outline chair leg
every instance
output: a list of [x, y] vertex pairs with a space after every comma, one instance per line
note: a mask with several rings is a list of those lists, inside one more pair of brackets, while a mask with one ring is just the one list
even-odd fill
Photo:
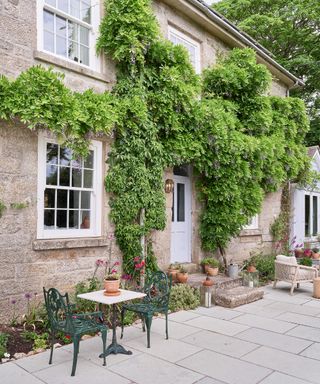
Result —
[[168, 312], [165, 313], [166, 325], [166, 339], [168, 339]]
[[297, 283], [297, 289], [301, 288], [300, 287], [300, 283]]
[[54, 340], [55, 336], [54, 332], [51, 332], [51, 349], [50, 353], [49, 364], [52, 364], [53, 353], [54, 345]]
[[145, 332], [146, 332], [145, 320], [144, 316], [140, 316], [142, 324], [142, 331]]
[[290, 291], [290, 295], [293, 295], [294, 287], [295, 287], [295, 283], [293, 281]]
[[71, 376], [74, 376], [75, 374], [77, 363], [78, 354], [79, 350], [79, 344], [80, 338], [79, 336], [75, 336], [73, 340], [73, 360], [72, 371]]
[[145, 315], [145, 320], [147, 331], [147, 348], [150, 348], [150, 332], [153, 314], [152, 313], [150, 314], [151, 313]]
[[277, 280], [278, 279], [275, 279], [273, 284], [273, 288], [276, 288]]
[[101, 331], [101, 335], [103, 344], [103, 366], [106, 366], [106, 353], [105, 355], [106, 349], [106, 341], [107, 335], [107, 331], [106, 329]]
[[121, 314], [121, 334], [120, 338], [122, 339], [123, 337], [124, 327], [124, 323], [125, 311], [127, 311], [123, 308], [122, 307]]

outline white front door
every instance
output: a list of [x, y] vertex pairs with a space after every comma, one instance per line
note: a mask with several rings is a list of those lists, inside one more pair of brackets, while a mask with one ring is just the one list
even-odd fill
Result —
[[191, 262], [191, 186], [189, 177], [174, 175], [173, 177], [174, 185], [173, 198], [172, 215], [171, 238], [171, 262]]

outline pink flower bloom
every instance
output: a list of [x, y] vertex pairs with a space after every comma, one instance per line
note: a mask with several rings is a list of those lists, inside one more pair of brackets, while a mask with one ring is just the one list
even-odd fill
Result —
[[120, 263], [121, 262], [117, 261], [113, 264], [116, 266], [120, 265]]
[[134, 260], [134, 262], [139, 262], [140, 260], [140, 258], [139, 257], [135, 257]]
[[117, 273], [117, 270], [113, 269], [112, 269], [111, 273], [113, 274]]

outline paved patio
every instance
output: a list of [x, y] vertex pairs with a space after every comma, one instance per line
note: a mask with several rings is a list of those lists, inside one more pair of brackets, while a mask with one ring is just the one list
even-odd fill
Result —
[[265, 287], [265, 299], [231, 310], [220, 307], [202, 308], [192, 311], [183, 311], [170, 315], [169, 332], [170, 340], [164, 340], [164, 320], [160, 318], [154, 320], [152, 327], [151, 348], [146, 349], [146, 338], [139, 325], [126, 328], [123, 344], [134, 352], [131, 356], [120, 355], [107, 357], [107, 367], [103, 367], [98, 355], [101, 351], [101, 338], [96, 337], [81, 342], [76, 377], [70, 377], [72, 361], [72, 346], [65, 346], [54, 351], [54, 365], [48, 366], [48, 352], [0, 365], [0, 384], [36, 384], [99, 383], [122, 384], [189, 384], [193, 383], [202, 384], [289, 384], [320, 383], [320, 300], [312, 299], [312, 284], [304, 284], [293, 296], [289, 296], [289, 285], [279, 283], [279, 289], [272, 290], [270, 286]]

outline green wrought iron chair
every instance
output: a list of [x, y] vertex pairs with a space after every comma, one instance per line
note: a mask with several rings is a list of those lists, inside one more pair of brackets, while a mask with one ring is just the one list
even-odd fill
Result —
[[121, 338], [123, 338], [125, 311], [132, 311], [136, 313], [142, 318], [144, 333], [147, 327], [147, 347], [150, 348], [150, 332], [152, 320], [154, 313], [161, 313], [165, 314], [166, 328], [166, 339], [168, 339], [168, 308], [172, 281], [172, 277], [168, 277], [163, 271], [157, 271], [156, 272], [147, 277], [144, 291], [146, 295], [141, 302], [135, 303], [123, 304], [121, 314], [121, 322], [122, 326], [121, 333]]
[[103, 365], [106, 366], [106, 358], [104, 353], [106, 348], [107, 327], [102, 323], [103, 321], [102, 312], [100, 311], [89, 313], [83, 313], [79, 314], [74, 312], [75, 306], [69, 302], [68, 292], [64, 295], [62, 295], [54, 287], [47, 290], [43, 288], [45, 303], [49, 321], [51, 341], [51, 350], [49, 364], [52, 364], [53, 350], [54, 339], [57, 332], [62, 332], [67, 335], [70, 335], [73, 342], [73, 362], [71, 376], [74, 376], [76, 370], [80, 339], [82, 335], [94, 332], [101, 332], [103, 345]]

